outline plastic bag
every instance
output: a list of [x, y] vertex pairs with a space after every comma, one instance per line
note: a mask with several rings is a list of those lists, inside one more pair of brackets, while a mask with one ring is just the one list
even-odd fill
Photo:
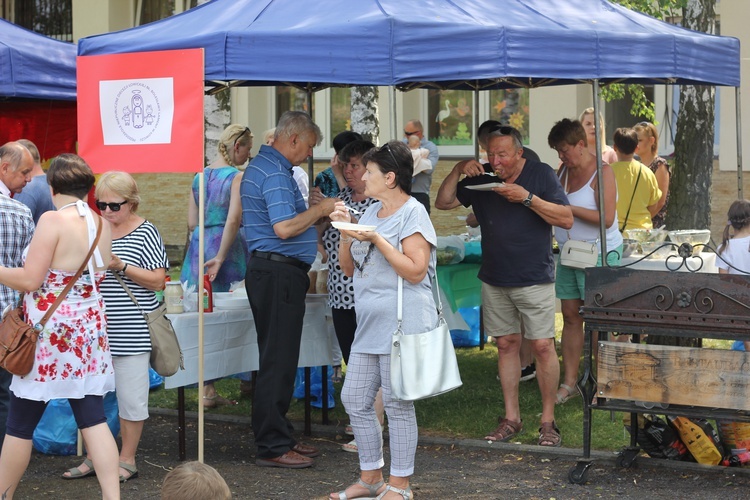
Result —
[[[32, 441], [35, 449], [42, 453], [54, 455], [74, 455], [77, 451], [77, 425], [70, 406], [67, 399], [51, 400], [33, 434]], [[115, 438], [121, 429], [118, 414], [118, 407], [115, 392], [110, 392], [104, 398], [104, 409], [108, 425]]]
[[151, 390], [160, 388], [164, 381], [164, 378], [156, 372], [153, 368], [149, 367], [149, 389]]
[[[310, 367], [310, 383], [311, 405], [317, 408], [322, 408], [322, 367]], [[304, 368], [298, 368], [295, 380], [295, 388], [293, 396], [298, 399], [304, 399], [305, 395], [305, 385]], [[330, 364], [327, 369], [328, 377], [328, 409], [335, 408], [335, 402], [334, 398], [335, 390], [333, 382], [331, 378], [333, 373], [333, 369]]]
[[464, 260], [465, 251], [464, 242], [461, 237], [457, 236], [437, 237], [437, 265], [446, 265], [459, 263]]
[[675, 417], [669, 416], [669, 423], [676, 429], [683, 441], [695, 460], [701, 464], [712, 465], [716, 465], [720, 463], [723, 457], [720, 440], [714, 428], [704, 419], [689, 419], [685, 417]]
[[[665, 420], [655, 415], [643, 414], [638, 414], [638, 430], [636, 440], [638, 445], [652, 458], [659, 458], [673, 460], [683, 460], [689, 456], [688, 451], [678, 434], [673, 428], [669, 426]], [[631, 432], [630, 419], [629, 413], [624, 419], [628, 432]]]

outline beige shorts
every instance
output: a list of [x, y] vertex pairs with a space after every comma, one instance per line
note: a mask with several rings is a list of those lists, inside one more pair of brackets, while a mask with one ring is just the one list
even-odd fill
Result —
[[521, 319], [524, 326], [524, 337], [531, 340], [554, 338], [555, 334], [555, 306], [554, 283], [519, 287], [497, 287], [482, 282], [482, 309], [485, 334], [494, 337], [504, 336], [521, 332]]
[[115, 383], [118, 405], [119, 417], [129, 421], [142, 421], [148, 419], [149, 383], [149, 368], [150, 352], [139, 354], [112, 357], [115, 376]]

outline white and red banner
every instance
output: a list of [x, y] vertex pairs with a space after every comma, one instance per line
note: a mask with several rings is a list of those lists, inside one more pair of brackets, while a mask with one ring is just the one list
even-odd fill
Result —
[[77, 57], [78, 127], [79, 153], [96, 173], [119, 170], [135, 173], [174, 172], [201, 172], [204, 165], [204, 49], [177, 50]]

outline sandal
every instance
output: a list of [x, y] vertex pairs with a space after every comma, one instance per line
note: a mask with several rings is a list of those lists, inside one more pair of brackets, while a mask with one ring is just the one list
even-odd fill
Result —
[[518, 435], [522, 432], [523, 428], [522, 422], [514, 422], [504, 418], [498, 418], [499, 424], [497, 428], [489, 435], [485, 436], [484, 440], [492, 441], [505, 442], [510, 440]]
[[348, 443], [342, 445], [342, 450], [347, 452], [358, 453], [358, 449], [355, 438]]
[[[556, 396], [556, 404], [560, 405], [563, 404], [569, 400], [580, 395], [579, 392], [572, 387], [564, 383], [561, 383]], [[564, 394], [561, 394], [560, 390], [565, 391]]]
[[127, 481], [135, 478], [138, 476], [138, 472], [137, 468], [133, 463], [132, 465], [124, 462], [119, 462], [119, 467], [123, 469], [128, 472], [128, 476], [119, 475], [119, 480], [121, 484]]
[[[70, 468], [65, 472], [70, 474], [66, 476], [64, 472], [61, 476], [62, 478], [67, 480], [76, 479], [81, 479], [90, 476], [95, 476], [96, 474], [93, 464], [91, 460], [87, 458], [85, 458], [82, 464], [77, 467]], [[81, 465], [85, 465], [88, 469], [85, 473], [80, 470]]]
[[[329, 499], [346, 500], [358, 498], [372, 498], [378, 496], [378, 491], [386, 485], [382, 479], [375, 484], [371, 484], [364, 482], [361, 478], [355, 483], [350, 486], [359, 485], [363, 487], [367, 490], [367, 494], [363, 495], [350, 497], [346, 494], [346, 490], [341, 491], [337, 493], [332, 493], [329, 495]], [[333, 497], [330, 495], [338, 495], [338, 497]], [[387, 491], [387, 487], [382, 491]]]
[[376, 500], [380, 500], [384, 498], [388, 493], [390, 491], [401, 495], [404, 500], [410, 500], [414, 497], [410, 486], [404, 489], [398, 488], [391, 485], [387, 485], [385, 490], [381, 494], [376, 497]]
[[560, 447], [562, 442], [561, 435], [559, 429], [554, 422], [550, 422], [542, 423], [539, 431], [538, 446], [556, 447]]
[[219, 395], [220, 394], [216, 394], [210, 397], [206, 396], [203, 396], [203, 404], [204, 408], [214, 408], [218, 406], [231, 406], [239, 404], [237, 401], [231, 400]]
[[331, 378], [333, 383], [339, 383], [343, 382], [343, 376], [342, 369], [340, 365], [333, 367], [333, 373]]

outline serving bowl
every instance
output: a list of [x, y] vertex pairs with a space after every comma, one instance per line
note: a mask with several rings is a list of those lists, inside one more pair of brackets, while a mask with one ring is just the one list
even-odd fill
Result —
[[623, 242], [622, 257], [625, 258], [629, 257], [632, 253], [636, 251], [638, 247], [638, 241], [634, 239], [630, 238], [623, 238]]
[[637, 240], [638, 243], [649, 242], [664, 242], [669, 232], [662, 229], [645, 229], [639, 228], [637, 229], [631, 229], [625, 230], [623, 235], [627, 238]]
[[710, 230], [676, 230], [667, 232], [671, 241], [679, 245], [686, 242], [692, 246], [697, 246], [697, 250], [700, 252], [704, 250], [706, 244], [710, 241], [711, 235]]
[[[647, 258], [660, 259], [666, 258], [671, 254], [677, 254], [677, 250], [673, 244], [660, 241], [647, 241], [645, 242], [641, 242], [640, 245], [643, 254], [648, 256]], [[649, 255], [651, 252], [655, 252], [653, 254]]]

